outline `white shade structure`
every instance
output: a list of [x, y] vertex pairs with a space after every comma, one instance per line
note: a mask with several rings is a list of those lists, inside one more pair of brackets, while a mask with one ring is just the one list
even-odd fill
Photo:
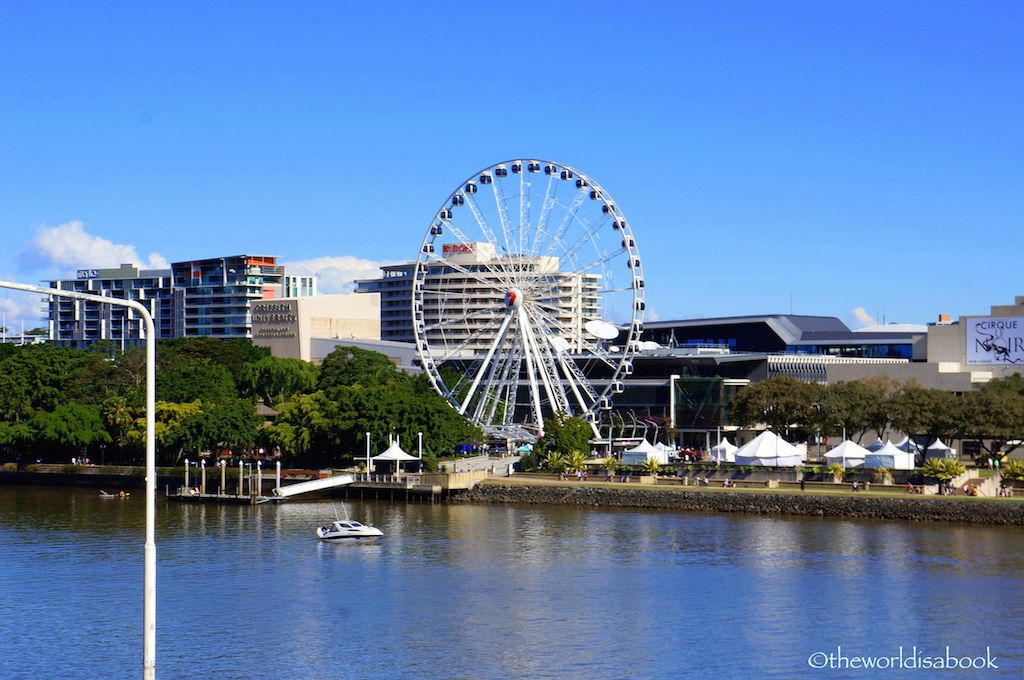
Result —
[[894, 445], [899, 449], [903, 451], [912, 452], [916, 454], [920, 453], [922, 451], [922, 447], [914, 441], [908, 436], [905, 436], [904, 439]]
[[849, 440], [842, 441], [842, 443], [825, 453], [826, 460], [829, 464], [836, 463], [842, 464], [844, 469], [864, 466], [866, 456], [872, 454], [868, 450]]
[[871, 452], [875, 452], [883, 448], [887, 444], [879, 438], [874, 442], [868, 445], [864, 448]]
[[395, 472], [399, 471], [401, 462], [413, 460], [418, 460], [416, 456], [413, 456], [402, 450], [397, 439], [393, 439], [390, 443], [389, 447], [383, 452], [371, 458], [375, 461], [385, 461], [396, 462]]
[[651, 444], [645, 439], [640, 444], [633, 448], [626, 451], [622, 454], [622, 463], [632, 465], [644, 465], [649, 458], [653, 458], [661, 464], [668, 464], [668, 451], [660, 449]]
[[913, 452], [903, 451], [899, 449], [888, 440], [882, 448], [872, 452], [865, 456], [864, 466], [870, 468], [879, 468], [883, 467], [892, 470], [911, 470], [915, 468], [915, 455]]
[[806, 459], [806, 454], [771, 431], [765, 431], [746, 444], [736, 450], [734, 461], [737, 465], [746, 465], [780, 467], [794, 467], [801, 464]]
[[731, 443], [727, 438], [723, 437], [718, 444], [710, 449], [709, 453], [712, 460], [716, 462], [735, 462], [735, 453], [739, 447]]
[[940, 440], [942, 439], [935, 439], [937, 440], [926, 448], [925, 455], [926, 458], [957, 459], [957, 450], [947, 445]]

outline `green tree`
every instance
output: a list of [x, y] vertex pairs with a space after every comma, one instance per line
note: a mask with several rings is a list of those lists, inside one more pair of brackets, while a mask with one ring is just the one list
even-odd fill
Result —
[[545, 467], [552, 472], [560, 473], [566, 469], [566, 455], [557, 450], [550, 450], [545, 453]]
[[958, 461], [945, 459], [931, 458], [926, 461], [921, 469], [923, 474], [927, 477], [935, 478], [944, 483], [948, 483], [957, 477], [963, 474], [966, 470], [965, 466]]
[[556, 414], [545, 422], [545, 430], [543, 436], [538, 442], [537, 447], [544, 451], [556, 451], [566, 456], [575, 451], [589, 452], [590, 447], [589, 442], [593, 434], [588, 422], [581, 418], [568, 416], [561, 412]]
[[205, 359], [222, 366], [228, 370], [235, 384], [241, 384], [244, 377], [245, 363], [254, 363], [270, 355], [269, 348], [255, 346], [249, 339], [229, 339], [204, 336], [172, 339], [160, 341], [157, 348], [157, 359], [159, 368], [172, 368], [180, 361], [186, 362]]
[[243, 396], [259, 399], [270, 406], [287, 400], [297, 394], [306, 394], [315, 391], [317, 385], [318, 369], [314, 364], [293, 358], [266, 357], [255, 362], [246, 363], [243, 368], [243, 379], [240, 385]]
[[897, 391], [888, 401], [891, 424], [912, 438], [925, 437], [929, 441], [942, 437], [949, 437], [957, 431], [956, 414], [958, 405], [956, 397], [952, 393], [933, 389], [925, 389], [914, 383], [910, 382]]
[[822, 389], [820, 385], [803, 382], [787, 376], [774, 376], [764, 381], [752, 384], [739, 391], [732, 400], [732, 412], [735, 423], [746, 426], [754, 426], [763, 423], [780, 434], [789, 429], [813, 430], [818, 412], [815, 406], [819, 401]]
[[1003, 468], [1000, 475], [1005, 479], [1013, 481], [1019, 481], [1024, 482], [1024, 460], [1014, 460], [1007, 463]]
[[644, 463], [641, 467], [644, 471], [656, 476], [661, 470], [661, 466], [657, 459], [653, 457], [648, 457]]
[[197, 358], [177, 361], [171, 366], [161, 371], [157, 378], [156, 395], [158, 400], [170, 402], [183, 403], [195, 401], [212, 402], [225, 401], [236, 398], [236, 387], [228, 369], [206, 358]]
[[572, 472], [583, 471], [586, 467], [586, 462], [587, 456], [583, 451], [577, 450], [573, 450], [567, 454], [565, 459], [566, 465], [566, 469]]
[[405, 376], [399, 372], [395, 364], [383, 354], [351, 346], [339, 346], [326, 356], [321, 364], [317, 384], [317, 389], [323, 390], [360, 384], [369, 385], [393, 381]]
[[58, 404], [53, 411], [39, 411], [34, 414], [29, 424], [34, 432], [35, 439], [53, 448], [78, 454], [85, 454], [88, 448], [96, 444], [108, 443], [112, 440], [107, 432], [98, 406], [80, 403]]
[[833, 433], [843, 429], [851, 438], [856, 435], [856, 442], [860, 442], [865, 431], [871, 428], [871, 412], [880, 399], [878, 393], [866, 384], [859, 381], [841, 381], [824, 386], [818, 402], [820, 409], [816, 416], [818, 428], [824, 433]]
[[841, 483], [845, 475], [845, 469], [841, 463], [833, 463], [827, 466], [826, 472], [832, 476], [835, 483]]

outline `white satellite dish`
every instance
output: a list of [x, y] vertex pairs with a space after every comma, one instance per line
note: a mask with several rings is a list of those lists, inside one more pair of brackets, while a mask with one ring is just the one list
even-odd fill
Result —
[[549, 336], [549, 342], [557, 353], [563, 353], [569, 350], [571, 344], [566, 339], [560, 336]]
[[619, 329], [612, 324], [604, 321], [595, 319], [587, 322], [584, 325], [585, 330], [591, 335], [597, 338], [605, 340], [611, 340], [616, 338], [619, 333]]

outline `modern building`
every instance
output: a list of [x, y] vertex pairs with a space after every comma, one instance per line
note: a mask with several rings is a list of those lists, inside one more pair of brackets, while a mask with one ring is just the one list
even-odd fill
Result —
[[[80, 269], [76, 279], [52, 280], [48, 282], [50, 287], [143, 302], [153, 315], [157, 339], [205, 336], [228, 338], [252, 338], [252, 301], [282, 298], [287, 292], [295, 296], [316, 295], [316, 278], [309, 276], [287, 276], [275, 257], [241, 255], [173, 263], [170, 269], [144, 270], [128, 263], [115, 269]], [[136, 312], [126, 308], [79, 300], [55, 299], [47, 302], [51, 341], [61, 345], [82, 348], [103, 339], [126, 345], [137, 344], [144, 340], [144, 331]]]
[[751, 352], [824, 355], [842, 357], [914, 359], [914, 344], [918, 344], [919, 358], [923, 358], [923, 339], [926, 333], [926, 326], [898, 325], [880, 326], [858, 331], [851, 330], [836, 317], [774, 314], [762, 315], [647, 322], [642, 338], [668, 348], [689, 347], [713, 347], [726, 348], [733, 352]]
[[352, 340], [371, 341], [380, 340], [380, 295], [348, 293], [305, 297], [259, 300], [251, 302], [252, 337], [254, 344], [270, 348], [274, 356], [295, 358], [308, 361], [322, 359], [324, 355], [318, 356], [312, 352], [315, 338], [347, 342]]
[[[504, 308], [504, 297], [508, 287], [505, 272], [511, 270], [527, 271], [543, 278], [554, 295], [545, 302], [553, 320], [566, 330], [569, 339], [583, 336], [582, 326], [586, 321], [600, 318], [599, 275], [561, 272], [559, 258], [550, 256], [518, 257], [511, 261], [498, 255], [491, 243], [449, 243], [442, 246], [446, 264], [433, 264], [428, 268], [424, 283], [423, 321], [428, 341], [470, 353], [486, 351], [491, 342], [478, 332], [487, 325], [487, 312]], [[408, 262], [382, 267], [382, 278], [356, 281], [356, 293], [379, 293], [381, 308], [381, 338], [388, 341], [413, 342], [413, 282], [416, 262]]]
[[[50, 287], [120, 299], [136, 300], [146, 306], [153, 318], [157, 339], [174, 338], [174, 323], [171, 269], [143, 270], [132, 264], [122, 264], [119, 268], [105, 269], [79, 269], [75, 279], [48, 281]], [[46, 305], [46, 311], [49, 318], [49, 339], [59, 345], [83, 348], [102, 339], [125, 345], [137, 344], [145, 338], [144, 327], [137, 311], [124, 307], [68, 298], [50, 298]]]

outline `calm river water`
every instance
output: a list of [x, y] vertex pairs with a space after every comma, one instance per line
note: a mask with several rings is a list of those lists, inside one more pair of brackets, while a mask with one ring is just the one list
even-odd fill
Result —
[[[297, 502], [277, 507], [196, 506], [158, 502], [157, 538], [158, 584], [157, 673], [160, 678], [445, 678], [894, 677], [934, 676], [934, 671], [813, 670], [807, 663], [813, 653], [890, 657], [915, 645], [927, 655], [980, 656], [989, 647], [999, 670], [975, 671], [974, 677], [1024, 676], [1024, 533], [1021, 529], [545, 507], [413, 505], [385, 502], [338, 502], [337, 509], [383, 528], [387, 537], [375, 545], [325, 545], [314, 539], [313, 528], [334, 515], [329, 502]], [[0, 487], [0, 678], [124, 678], [141, 676], [144, 505], [141, 491], [126, 500], [102, 500], [94, 490]]]

